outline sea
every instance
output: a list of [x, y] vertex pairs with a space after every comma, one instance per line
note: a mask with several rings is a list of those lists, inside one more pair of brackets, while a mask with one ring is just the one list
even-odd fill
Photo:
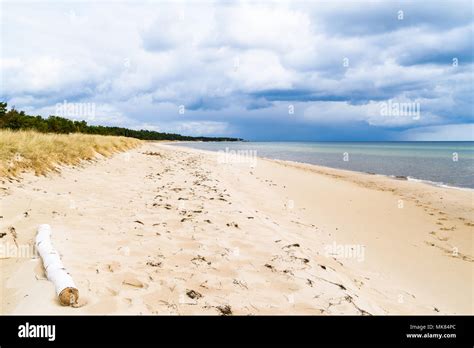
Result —
[[433, 185], [467, 189], [474, 189], [474, 142], [182, 142], [180, 146], [231, 154], [254, 155], [260, 157], [319, 165], [334, 168], [377, 174], [417, 181], [423, 181]]

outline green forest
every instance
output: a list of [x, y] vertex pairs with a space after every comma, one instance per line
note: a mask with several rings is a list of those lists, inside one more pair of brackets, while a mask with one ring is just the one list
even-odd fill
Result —
[[239, 138], [217, 137], [199, 137], [184, 136], [179, 134], [167, 133], [145, 130], [135, 130], [119, 127], [102, 126], [88, 125], [86, 121], [74, 121], [66, 118], [55, 116], [49, 116], [47, 119], [40, 116], [34, 116], [26, 115], [24, 111], [17, 111], [14, 107], [8, 110], [6, 102], [0, 102], [0, 129], [23, 130], [34, 130], [45, 133], [61, 133], [65, 134], [72, 133], [78, 133], [119, 136], [131, 137], [143, 140], [170, 140], [193, 141], [239, 141], [243, 140]]

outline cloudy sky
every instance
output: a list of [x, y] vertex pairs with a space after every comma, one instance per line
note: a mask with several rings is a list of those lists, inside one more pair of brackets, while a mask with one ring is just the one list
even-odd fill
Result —
[[473, 93], [473, 1], [274, 1], [255, 2], [163, 1], [7, 1], [1, 1], [1, 99], [28, 113], [46, 116], [59, 113], [59, 103], [77, 107], [64, 116], [86, 120], [90, 123], [147, 129], [193, 135], [236, 136], [251, 140], [474, 140]]

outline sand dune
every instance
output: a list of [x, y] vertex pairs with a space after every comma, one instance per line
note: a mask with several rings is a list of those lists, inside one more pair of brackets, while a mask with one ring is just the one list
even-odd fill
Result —
[[[46, 177], [24, 176], [21, 181], [3, 182], [0, 186], [1, 216], [0, 220], [1, 266], [0, 311], [4, 314], [385, 314], [473, 314], [473, 192], [433, 187], [424, 184], [301, 164], [260, 159], [254, 168], [245, 163], [219, 163], [216, 154], [157, 143], [146, 143], [142, 147], [77, 168], [65, 167], [60, 173]], [[49, 223], [53, 229], [53, 242], [79, 288], [83, 302], [80, 308], [63, 307], [58, 304], [53, 285], [45, 279], [40, 259], [30, 257], [36, 229], [40, 223]], [[21, 247], [27, 255], [15, 254]]]

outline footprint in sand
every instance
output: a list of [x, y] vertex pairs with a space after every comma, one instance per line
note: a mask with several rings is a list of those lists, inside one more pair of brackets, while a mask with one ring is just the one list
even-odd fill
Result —
[[447, 237], [441, 237], [437, 235], [435, 231], [431, 231], [430, 234], [431, 235], [435, 236], [433, 237], [439, 240], [440, 241], [447, 241], [450, 239]]
[[112, 273], [117, 271], [120, 270], [121, 266], [121, 264], [119, 262], [115, 261], [112, 262], [106, 265], [106, 269], [110, 272], [112, 272]]
[[126, 274], [123, 276], [122, 285], [123, 285], [136, 288], [147, 288], [148, 286], [148, 284], [138, 279], [135, 275], [131, 274]]

